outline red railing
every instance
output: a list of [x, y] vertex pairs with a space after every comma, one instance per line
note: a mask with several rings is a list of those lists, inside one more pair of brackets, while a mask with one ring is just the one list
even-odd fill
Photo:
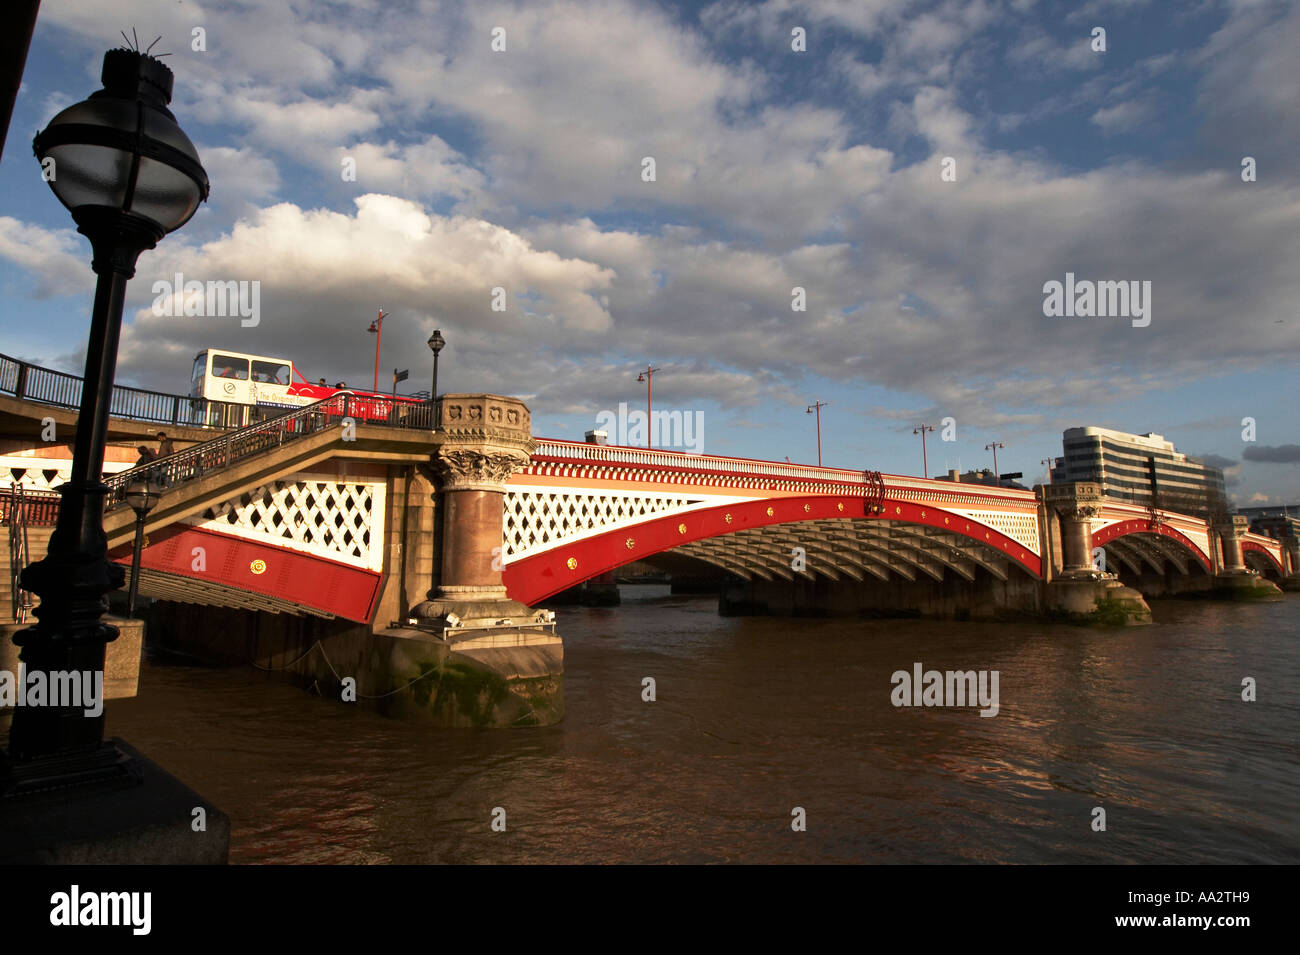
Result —
[[304, 436], [353, 423], [387, 427], [432, 430], [434, 422], [434, 404], [429, 402], [414, 402], [341, 392], [328, 398], [282, 414], [267, 421], [202, 442], [148, 464], [122, 471], [106, 479], [109, 491], [104, 510], [125, 505], [128, 487], [141, 482], [159, 488], [169, 488], [204, 476], [275, 449]]
[[0, 525], [55, 526], [61, 497], [59, 492], [27, 490], [18, 485], [11, 485], [0, 497]]

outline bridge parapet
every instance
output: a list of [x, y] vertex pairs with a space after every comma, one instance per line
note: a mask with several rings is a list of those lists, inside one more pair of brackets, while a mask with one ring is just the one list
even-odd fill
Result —
[[872, 497], [882, 479], [889, 493], [900, 498], [942, 504], [998, 504], [1032, 511], [1037, 501], [1032, 491], [964, 484], [861, 470], [804, 465], [666, 450], [604, 445], [549, 439], [538, 439], [529, 472], [544, 476], [642, 480], [665, 484], [684, 484], [805, 493], [856, 493]]
[[619, 466], [644, 466], [677, 470], [804, 480], [833, 480], [851, 484], [866, 485], [865, 471], [803, 465], [648, 448], [638, 448], [549, 439], [538, 439], [535, 458]]

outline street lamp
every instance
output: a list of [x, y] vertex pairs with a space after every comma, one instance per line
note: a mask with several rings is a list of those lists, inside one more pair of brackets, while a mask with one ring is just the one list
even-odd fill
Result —
[[922, 424], [914, 428], [913, 435], [920, 434], [922, 439], [923, 459], [923, 478], [928, 478], [928, 463], [926, 449], [926, 432], [935, 430], [934, 427], [926, 424]]
[[[106, 643], [117, 638], [118, 630], [101, 622], [107, 594], [123, 585], [124, 569], [108, 560], [102, 517], [107, 489], [101, 479], [126, 282], [134, 275], [137, 256], [186, 223], [209, 194], [208, 179], [192, 144], [168, 109], [174, 76], [159, 60], [133, 50], [115, 49], [105, 54], [102, 72], [103, 89], [56, 115], [34, 141], [34, 150], [52, 189], [93, 248], [92, 266], [97, 279], [70, 479], [61, 487], [62, 501], [46, 558], [23, 569], [20, 586], [41, 596], [37, 625], [14, 635], [26, 671], [103, 671]], [[82, 706], [15, 707], [7, 759], [0, 773], [0, 790], [17, 792], [54, 785], [136, 775], [127, 756], [103, 738], [103, 715], [86, 717]]]
[[441, 334], [440, 330], [435, 329], [427, 341], [427, 345], [433, 354], [433, 372], [431, 394], [430, 400], [433, 401], [437, 398], [438, 361], [439, 353], [447, 343]]
[[126, 500], [136, 514], [136, 523], [128, 598], [127, 617], [133, 617], [137, 598], [145, 522], [147, 514], [156, 506], [160, 491], [158, 485], [146, 480], [140, 480], [129, 485], [125, 494]]
[[382, 327], [383, 319], [389, 316], [380, 308], [378, 312], [378, 317], [369, 325], [368, 332], [377, 334], [374, 373], [374, 380], [372, 388], [372, 393], [377, 393], [378, 373], [380, 353], [380, 347], [382, 339]]
[[646, 371], [639, 374], [637, 381], [647, 383], [647, 417], [646, 421], [647, 433], [647, 447], [652, 447], [653, 419], [651, 414], [652, 382], [652, 375], [662, 369], [653, 367], [648, 364]]
[[995, 441], [985, 446], [985, 450], [992, 450], [993, 454], [994, 472], [994, 485], [1000, 488], [1000, 479], [998, 471], [997, 458], [997, 450], [1000, 448], [1005, 448], [1005, 444]]
[[806, 413], [811, 414], [816, 413], [817, 438], [818, 456], [818, 467], [822, 466], [821, 438], [820, 433], [820, 408], [825, 406], [829, 403], [818, 401], [812, 406], [809, 406]]

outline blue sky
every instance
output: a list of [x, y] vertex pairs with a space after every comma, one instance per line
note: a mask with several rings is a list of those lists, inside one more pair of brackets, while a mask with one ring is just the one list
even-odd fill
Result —
[[[760, 3], [498, 2], [166, 3], [125, 0], [44, 0], [0, 170], [0, 352], [79, 371], [92, 287], [88, 247], [41, 179], [29, 140], [59, 109], [96, 90], [102, 53], [134, 28], [176, 72], [173, 106], [212, 178], [212, 199], [189, 224], [142, 257], [128, 300], [118, 379], [161, 390], [184, 390], [193, 353], [207, 345], [293, 358], [308, 376], [369, 382], [375, 341], [365, 330], [378, 307], [388, 310], [380, 377], [409, 366], [414, 387], [427, 386], [429, 331], [444, 331], [440, 389], [518, 394], [530, 402], [538, 435], [580, 438], [603, 410], [645, 402], [637, 371], [655, 364], [655, 407], [703, 413], [706, 452], [815, 462], [812, 401], [821, 399], [825, 463], [919, 474], [917, 423], [956, 419], [956, 442], [929, 441], [930, 470], [990, 466], [987, 443], [1002, 440], [999, 467], [1037, 481], [1066, 427], [1091, 424], [1162, 435], [1223, 465], [1240, 504], [1300, 500], [1300, 429], [1295, 412], [1300, 243], [1300, 118], [1300, 5], [1239, 0], [1052, 3], [1041, 0], [769, 0]], [[151, 283], [179, 272], [188, 279], [261, 282], [261, 321], [153, 315]], [[1152, 282], [1151, 320], [1045, 317], [1043, 284], [1078, 278]], [[794, 287], [806, 290], [807, 311], [791, 311]], [[494, 287], [506, 289], [506, 311], [491, 311]], [[1257, 441], [1242, 441], [1244, 417], [1255, 418]], [[1256, 182], [1241, 180], [1245, 156], [1256, 160]], [[641, 178], [645, 156], [655, 158], [656, 181]], [[945, 156], [955, 160], [955, 182], [940, 177]], [[804, 29], [806, 50], [792, 50], [793, 29]], [[505, 51], [492, 50], [493, 29], [504, 29]], [[1094, 28], [1105, 29], [1105, 52], [1094, 50]]]

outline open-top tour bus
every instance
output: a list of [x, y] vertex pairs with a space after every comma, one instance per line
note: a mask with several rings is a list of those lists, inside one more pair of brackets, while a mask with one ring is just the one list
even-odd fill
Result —
[[310, 404], [343, 392], [374, 400], [358, 402], [357, 418], [382, 418], [388, 415], [394, 403], [420, 403], [418, 398], [386, 395], [364, 390], [310, 383], [298, 370], [292, 360], [241, 353], [229, 350], [209, 348], [198, 353], [194, 361], [191, 383], [191, 396], [196, 399], [273, 408], [290, 409]]

